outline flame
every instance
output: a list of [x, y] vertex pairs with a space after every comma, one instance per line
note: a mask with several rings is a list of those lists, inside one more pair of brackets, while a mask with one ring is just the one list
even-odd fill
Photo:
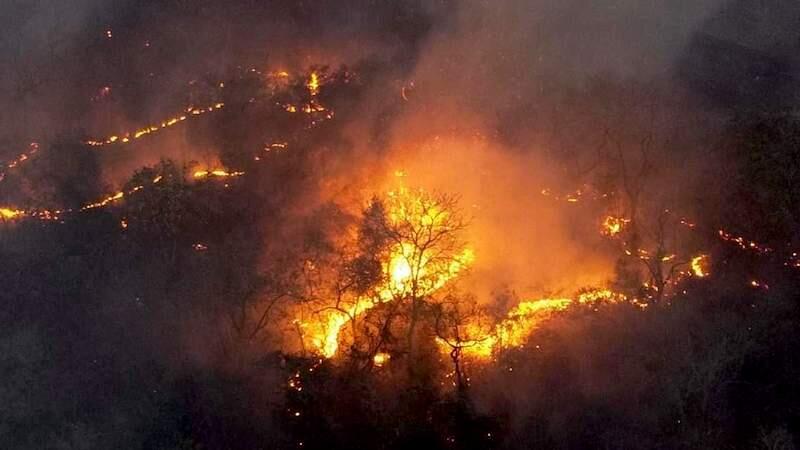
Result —
[[[309, 92], [310, 100], [306, 104], [298, 106], [298, 105], [289, 103], [285, 104], [278, 103], [284, 110], [290, 113], [294, 113], [301, 111], [310, 115], [321, 112], [327, 111], [327, 108], [320, 104], [317, 98], [322, 83], [318, 74], [312, 71], [309, 76], [309, 78], [305, 85]], [[333, 115], [332, 111], [324, 116], [325, 119], [331, 119]]]
[[[443, 268], [439, 267], [433, 268], [434, 264], [431, 260], [431, 255], [408, 242], [401, 242], [392, 251], [389, 261], [384, 268], [384, 272], [389, 274], [389, 281], [387, 286], [379, 292], [382, 300], [388, 301], [394, 298], [410, 294], [412, 289], [416, 288], [419, 295], [428, 295], [439, 289], [474, 262], [474, 252], [470, 249], [466, 249]], [[431, 272], [437, 274], [432, 278], [428, 277]], [[417, 287], [411, 285], [413, 281], [417, 281]]]
[[311, 72], [309, 79], [306, 85], [308, 89], [311, 96], [316, 96], [319, 92], [320, 84], [318, 74], [315, 72]]
[[[355, 304], [343, 311], [339, 310], [333, 311], [319, 322], [302, 323], [306, 333], [319, 354], [327, 358], [335, 357], [339, 348], [339, 336], [343, 327], [353, 318], [360, 316], [381, 303], [389, 302], [409, 294], [412, 288], [411, 281], [414, 276], [422, 278], [427, 272], [426, 266], [429, 262], [428, 258], [422, 257], [419, 265], [411, 265], [409, 256], [414, 253], [413, 246], [406, 243], [401, 243], [392, 252], [388, 262], [383, 265], [383, 273], [388, 276], [384, 287], [380, 289], [376, 298], [360, 298], [356, 300]], [[460, 257], [449, 264], [445, 273], [437, 275], [431, 282], [418, 287], [421, 295], [429, 295], [443, 286], [460, 272], [470, 265], [474, 258], [471, 250], [465, 250]]]
[[[504, 319], [497, 323], [492, 331], [488, 333], [482, 333], [477, 325], [467, 330], [467, 335], [483, 337], [477, 339], [465, 340], [457, 343], [462, 349], [463, 354], [467, 357], [483, 360], [490, 359], [497, 350], [523, 347], [533, 332], [554, 315], [576, 305], [593, 306], [600, 303], [615, 304], [629, 300], [625, 295], [606, 289], [591, 289], [579, 293], [575, 299], [569, 298], [545, 298], [521, 302], [509, 311]], [[439, 339], [440, 348], [449, 352], [450, 345]]]
[[602, 225], [602, 230], [603, 234], [611, 237], [619, 235], [623, 231], [625, 227], [631, 220], [619, 217], [610, 216], [606, 216], [603, 220]]
[[327, 320], [303, 324], [310, 336], [311, 342], [318, 352], [318, 353], [326, 358], [331, 358], [335, 356], [339, 347], [339, 335], [343, 326], [352, 318], [355, 318], [378, 304], [370, 299], [359, 298], [354, 305], [349, 308], [344, 312], [337, 310], [327, 315]]
[[[469, 267], [474, 262], [474, 252], [467, 247], [457, 255], [444, 261], [432, 257], [431, 250], [418, 248], [412, 241], [402, 241], [392, 245], [387, 258], [381, 266], [385, 281], [374, 297], [357, 298], [352, 306], [329, 311], [318, 320], [302, 323], [302, 328], [319, 354], [327, 358], [335, 357], [339, 347], [339, 336], [343, 326], [351, 319], [362, 315], [379, 304], [398, 300], [413, 294], [420, 297], [430, 295], [441, 288]], [[410, 223], [412, 227], [426, 227], [431, 230], [444, 226], [448, 213], [437, 208], [430, 203], [424, 192], [403, 189], [389, 194], [388, 211], [387, 216], [391, 224]]]
[[[0, 169], [6, 168], [7, 170], [16, 168], [22, 163], [27, 161], [35, 154], [39, 151], [39, 143], [35, 142], [30, 142], [27, 152], [20, 153], [17, 157], [9, 161], [4, 164], [0, 164]], [[0, 182], [5, 178], [5, 172], [0, 171]]]
[[[21, 210], [11, 207], [0, 207], [0, 217], [7, 220], [28, 217], [46, 221], [50, 221], [59, 220], [63, 213], [82, 212], [108, 206], [121, 200], [128, 196], [146, 188], [147, 186], [157, 184], [162, 181], [163, 175], [157, 175], [151, 180], [149, 185], [137, 185], [126, 191], [120, 191], [110, 194], [98, 201], [86, 204], [76, 209], [31, 209], [27, 211]], [[230, 171], [218, 168], [217, 169], [201, 170], [193, 173], [194, 179], [202, 179], [212, 177], [217, 177], [222, 178], [243, 176], [246, 172], [236, 171]], [[123, 220], [120, 226], [124, 229], [127, 228], [127, 222]]]
[[708, 267], [709, 263], [709, 259], [708, 255], [702, 254], [692, 258], [690, 262], [691, 271], [694, 276], [701, 278], [705, 277], [709, 275]]
[[750, 250], [760, 254], [768, 253], [772, 251], [772, 248], [760, 244], [752, 240], [748, 240], [741, 236], [736, 236], [722, 229], [718, 229], [719, 238], [727, 242], [732, 242], [744, 250]]
[[599, 200], [607, 198], [608, 194], [599, 192], [589, 185], [585, 184], [582, 187], [562, 195], [555, 194], [551, 188], [543, 188], [540, 190], [540, 194], [547, 197], [550, 197], [558, 201], [565, 201], [569, 203], [578, 203], [584, 198], [588, 197], [591, 200]]
[[[157, 123], [136, 130], [118, 134], [110, 135], [104, 138], [85, 140], [84, 144], [94, 147], [101, 147], [113, 144], [126, 144], [141, 139], [146, 136], [176, 125], [191, 118], [219, 110], [225, 107], [224, 103], [219, 102], [203, 107], [188, 106], [180, 114]], [[89, 210], [107, 206], [145, 187], [139, 185], [127, 192], [115, 192], [98, 201], [90, 203], [75, 209], [32, 209], [22, 210], [10, 207], [2, 207], [6, 211], [1, 217], [5, 219], [18, 219], [26, 217], [50, 221], [59, 220], [62, 214]], [[324, 120], [333, 118], [333, 112], [320, 105], [315, 98], [322, 83], [321, 78], [316, 72], [312, 72], [306, 85], [309, 89], [312, 99], [307, 105], [300, 107], [304, 112], [311, 114], [324, 111], [325, 115], [315, 115], [309, 126], [314, 126]], [[2, 169], [13, 169], [25, 162], [31, 160], [31, 156], [39, 151], [39, 143], [31, 142], [28, 151], [20, 154], [15, 158], [0, 165], [0, 182], [6, 178], [6, 174]], [[222, 169], [197, 170], [192, 176], [197, 179], [212, 177], [239, 177], [245, 172], [232, 172]], [[278, 142], [265, 147], [265, 151], [287, 149], [287, 142]], [[279, 72], [268, 76], [284, 79], [289, 77], [288, 72]], [[287, 111], [296, 112], [299, 108], [294, 105], [285, 105]], [[110, 93], [110, 87], [104, 87], [101, 91], [104, 95]], [[151, 180], [153, 184], [157, 183], [162, 179], [160, 175]], [[252, 68], [252, 72], [261, 73]], [[224, 83], [220, 83], [220, 87], [224, 87]], [[261, 159], [255, 156], [256, 161]]]
[[[483, 336], [479, 338], [456, 342], [465, 357], [483, 360], [489, 359], [499, 349], [506, 348], [522, 347], [535, 329], [539, 327], [542, 322], [558, 311], [563, 311], [573, 303], [572, 299], [564, 298], [546, 298], [537, 300], [525, 301], [512, 308], [507, 314], [506, 318], [496, 324], [493, 330], [487, 334], [481, 330], [479, 325], [470, 326], [466, 334], [472, 336]], [[449, 352], [452, 344], [448, 343], [441, 339], [436, 339], [442, 352]]]
[[221, 169], [216, 169], [198, 170], [193, 173], [193, 178], [198, 179], [202, 179], [212, 177], [226, 178], [227, 177], [237, 177], [241, 176], [245, 174], [245, 172], [239, 171], [230, 172], [224, 169]]
[[82, 207], [81, 210], [86, 210], [103, 207], [113, 202], [121, 199], [125, 196], [125, 192], [119, 191], [114, 194], [107, 197], [97, 202], [88, 204]]
[[386, 364], [388, 363], [391, 358], [391, 354], [384, 352], [379, 352], [374, 355], [373, 359], [373, 363], [375, 367], [382, 367]]
[[624, 294], [618, 293], [608, 289], [591, 289], [580, 293], [579, 294], [577, 300], [579, 304], [586, 305], [592, 305], [601, 302], [612, 304], [620, 303], [625, 301], [628, 299]]
[[11, 220], [19, 218], [24, 216], [25, 212], [17, 209], [6, 207], [0, 207], [0, 218], [7, 220]]
[[510, 311], [507, 318], [498, 325], [495, 332], [496, 336], [497, 344], [503, 347], [518, 347], [524, 345], [525, 341], [534, 329], [538, 327], [543, 319], [550, 316], [555, 312], [564, 310], [572, 303], [571, 299], [564, 298], [542, 299], [522, 302]]
[[145, 136], [173, 126], [188, 119], [191, 116], [197, 116], [209, 113], [221, 109], [225, 106], [224, 103], [215, 103], [205, 107], [201, 107], [189, 106], [184, 109], [184, 113], [170, 118], [165, 119], [159, 123], [149, 125], [137, 130], [124, 133], [120, 135], [111, 135], [103, 139], [91, 139], [83, 142], [86, 144], [95, 147], [100, 147], [111, 144], [118, 143], [125, 144], [141, 138]]

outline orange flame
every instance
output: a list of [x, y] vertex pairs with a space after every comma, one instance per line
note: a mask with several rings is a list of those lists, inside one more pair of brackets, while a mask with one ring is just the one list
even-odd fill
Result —
[[702, 254], [692, 258], [690, 262], [691, 271], [693, 275], [699, 278], [705, 277], [709, 275], [708, 264], [709, 266], [709, 259], [708, 255]]

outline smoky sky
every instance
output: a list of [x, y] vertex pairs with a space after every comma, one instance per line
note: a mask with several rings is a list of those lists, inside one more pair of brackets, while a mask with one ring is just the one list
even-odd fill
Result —
[[[5, 145], [50, 137], [67, 129], [90, 127], [91, 96], [104, 86], [112, 86], [119, 105], [118, 113], [133, 121], [145, 120], [178, 100], [187, 83], [209, 73], [220, 74], [239, 66], [294, 65], [300, 67], [318, 63], [352, 63], [369, 58], [379, 59], [394, 68], [397, 78], [408, 78], [414, 71], [447, 80], [447, 86], [468, 88], [475, 104], [499, 104], [535, 95], [555, 80], [575, 82], [597, 75], [644, 78], [668, 75], [686, 52], [691, 39], [701, 32], [757, 50], [795, 60], [797, 5], [789, 0], [753, 2], [713, 0], [664, 2], [624, 0], [597, 2], [582, 0], [423, 1], [419, 0], [386, 1], [350, 0], [339, 2], [305, 1], [193, 1], [7, 0], [0, 8], [0, 98], [3, 102], [1, 140]], [[716, 75], [711, 68], [693, 68]], [[490, 88], [483, 82], [490, 77], [494, 82]]]
[[8, 145], [29, 140], [45, 140], [69, 129], [92, 128], [93, 96], [106, 85], [112, 88], [113, 115], [127, 121], [141, 123], [187, 102], [187, 84], [225, 78], [232, 70], [252, 68], [263, 70], [271, 66], [306, 68], [313, 64], [341, 64], [373, 56], [389, 62], [401, 73], [411, 67], [423, 38], [448, 9], [419, 1], [392, 3], [357, 0], [342, 2], [306, 2], [278, 1], [264, 2], [106, 1], [86, 0], [73, 2], [47, 1], [4, 3], [0, 8], [0, 62], [4, 68], [0, 77], [0, 97], [3, 103], [1, 141]]

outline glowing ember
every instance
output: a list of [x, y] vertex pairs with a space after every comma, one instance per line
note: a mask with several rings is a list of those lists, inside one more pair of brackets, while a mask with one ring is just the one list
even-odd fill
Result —
[[224, 178], [231, 177], [237, 177], [241, 176], [245, 174], [245, 172], [238, 171], [230, 172], [226, 170], [222, 169], [210, 169], [208, 170], [198, 170], [193, 173], [193, 177], [196, 179], [200, 179], [212, 177]]
[[306, 85], [309, 90], [310, 96], [316, 96], [319, 92], [320, 84], [318, 75], [316, 72], [312, 72]]
[[619, 235], [624, 229], [626, 225], [631, 220], [618, 217], [611, 216], [607, 216], [603, 219], [602, 226], [602, 230], [603, 234], [613, 237]]
[[121, 199], [125, 196], [125, 192], [120, 191], [116, 193], [105, 198], [100, 201], [83, 206], [80, 210], [86, 210], [104, 207], [113, 202]]
[[742, 249], [746, 250], [750, 250], [760, 254], [767, 253], [771, 252], [773, 250], [769, 247], [761, 245], [754, 241], [748, 240], [743, 237], [734, 235], [725, 231], [721, 229], [718, 232], [720, 238], [725, 241], [734, 243]]
[[[59, 220], [64, 213], [83, 212], [108, 206], [124, 199], [125, 197], [144, 189], [148, 186], [160, 183], [163, 179], [163, 175], [157, 175], [151, 180], [149, 184], [141, 185], [137, 185], [125, 191], [120, 191], [110, 194], [98, 201], [90, 203], [76, 209], [30, 209], [26, 211], [10, 207], [0, 207], [0, 218], [8, 220], [13, 219], [19, 219], [28, 217], [45, 221], [52, 221]], [[211, 177], [218, 177], [222, 178], [243, 176], [245, 172], [231, 172], [224, 169], [215, 169], [211, 170], [197, 171], [192, 175], [197, 179], [201, 179]], [[127, 222], [123, 219], [120, 225], [124, 230], [128, 226]]]
[[704, 254], [693, 257], [690, 262], [691, 271], [694, 276], [701, 278], [708, 276], [709, 274], [708, 266], [709, 266], [709, 256]]
[[592, 289], [579, 293], [577, 300], [579, 304], [588, 305], [593, 305], [599, 303], [604, 303], [611, 304], [620, 303], [626, 301], [627, 297], [623, 294], [612, 291], [608, 289]]
[[212, 112], [223, 108], [225, 103], [216, 103], [205, 107], [198, 107], [190, 106], [185, 109], [183, 114], [169, 118], [157, 124], [153, 124], [131, 132], [127, 132], [120, 135], [112, 135], [104, 139], [93, 139], [83, 142], [86, 144], [94, 147], [98, 147], [118, 143], [125, 144], [159, 131], [163, 129], [171, 127], [186, 120], [191, 116], [197, 116]]
[[[0, 164], [0, 169], [13, 169], [18, 167], [22, 163], [27, 161], [35, 154], [39, 151], [39, 144], [36, 142], [31, 142], [28, 147], [28, 151], [20, 154], [15, 158], [9, 161], [4, 164]], [[0, 170], [0, 182], [5, 178], [5, 173]]]
[[544, 188], [540, 190], [540, 194], [554, 199], [560, 201], [565, 201], [569, 203], [578, 203], [583, 199], [588, 197], [591, 200], [600, 200], [608, 197], [608, 194], [599, 192], [589, 185], [583, 185], [582, 187], [571, 192], [566, 193], [562, 195], [555, 193], [549, 188]]
[[390, 361], [391, 355], [387, 353], [383, 352], [379, 352], [374, 355], [373, 359], [373, 363], [375, 367], [382, 367]]
[[0, 207], [0, 218], [6, 220], [10, 220], [19, 218], [25, 215], [24, 211], [19, 210], [12, 208], [4, 207]]
[[287, 142], [276, 142], [266, 145], [265, 144], [264, 151], [267, 152], [276, 151], [280, 151], [284, 150], [289, 147]]

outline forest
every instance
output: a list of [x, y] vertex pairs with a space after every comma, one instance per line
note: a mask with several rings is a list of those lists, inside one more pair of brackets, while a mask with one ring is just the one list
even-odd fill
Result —
[[647, 5], [628, 0], [555, 2], [551, 0], [343, 2], [130, 0], [14, 1], [0, 5], [0, 356], [0, 448], [17, 449], [709, 449], [793, 450], [800, 427], [800, 135], [800, 28], [800, 7], [787, 0], [677, 2], [673, 5]]

